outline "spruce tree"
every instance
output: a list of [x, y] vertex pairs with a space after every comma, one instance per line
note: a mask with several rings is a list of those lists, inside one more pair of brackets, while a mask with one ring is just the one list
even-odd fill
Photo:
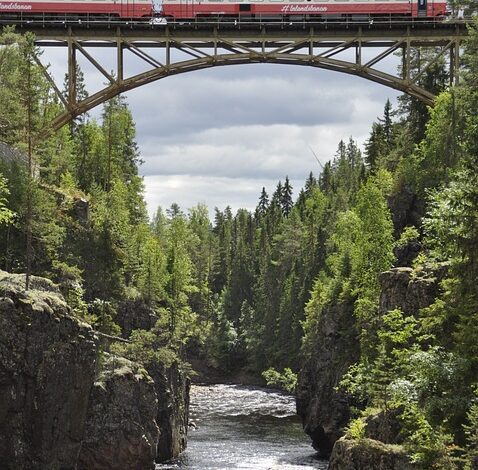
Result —
[[258, 205], [256, 209], [256, 213], [260, 216], [264, 216], [267, 212], [269, 205], [269, 200], [268, 195], [265, 189], [265, 187], [262, 187], [261, 195], [260, 196]]
[[292, 193], [293, 188], [290, 183], [288, 176], [286, 176], [284, 185], [281, 192], [280, 197], [280, 202], [284, 216], [287, 217], [289, 216], [293, 206]]

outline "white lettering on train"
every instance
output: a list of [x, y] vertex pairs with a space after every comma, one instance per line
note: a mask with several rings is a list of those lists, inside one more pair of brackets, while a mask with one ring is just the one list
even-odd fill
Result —
[[0, 10], [31, 10], [33, 5], [21, 4], [15, 2], [11, 2], [9, 3], [0, 3]]
[[312, 12], [315, 13], [325, 12], [329, 9], [325, 6], [307, 5], [296, 5], [293, 4], [289, 5], [284, 5], [281, 11], [284, 13], [308, 13]]

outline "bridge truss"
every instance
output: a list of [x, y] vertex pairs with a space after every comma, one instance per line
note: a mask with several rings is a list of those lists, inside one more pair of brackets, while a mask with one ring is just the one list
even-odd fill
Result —
[[[169, 76], [217, 66], [257, 63], [288, 64], [310, 66], [359, 76], [408, 94], [431, 106], [435, 98], [432, 92], [422, 87], [420, 81], [424, 74], [439, 61], [444, 60], [449, 65], [450, 83], [459, 83], [460, 47], [467, 34], [465, 22], [398, 22], [385, 21], [342, 23], [274, 22], [270, 23], [210, 21], [161, 24], [111, 23], [102, 25], [83, 23], [43, 25], [22, 24], [18, 31], [33, 30], [39, 47], [64, 47], [68, 49], [68, 91], [63, 93], [50, 74], [46, 66], [36, 59], [64, 106], [64, 110], [52, 121], [45, 134], [58, 129], [76, 117], [119, 94]], [[78, 99], [76, 73], [79, 54], [106, 78], [106, 85], [102, 89], [83, 99]], [[116, 65], [114, 72], [106, 69], [94, 55], [99, 48], [115, 49]], [[125, 53], [132, 54], [146, 64], [146, 70], [128, 77], [125, 65]], [[392, 54], [401, 54], [401, 72], [379, 69]], [[413, 51], [427, 49], [427, 61], [418, 68], [412, 67]]]

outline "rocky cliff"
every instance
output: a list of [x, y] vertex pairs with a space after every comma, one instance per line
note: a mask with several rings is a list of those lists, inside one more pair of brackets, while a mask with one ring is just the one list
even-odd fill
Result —
[[48, 280], [32, 277], [30, 291], [24, 291], [25, 277], [0, 272], [0, 461], [6, 469], [64, 469], [75, 468], [84, 434], [89, 396], [94, 380], [97, 353], [94, 334], [91, 328], [69, 315], [69, 310], [57, 288]]
[[[169, 367], [159, 367], [152, 365], [147, 367], [148, 372], [153, 379], [156, 393], [159, 399], [156, 419], [161, 431], [161, 437], [158, 444], [157, 453], [157, 461], [162, 462], [176, 457], [186, 448], [189, 414], [189, 402], [190, 380], [180, 369], [176, 363]], [[139, 301], [125, 301], [119, 307], [116, 320], [121, 328], [123, 337], [128, 338], [133, 330], [139, 329], [148, 330], [152, 329], [157, 321], [157, 317], [152, 308]]]
[[46, 279], [32, 277], [30, 291], [24, 291], [25, 276], [8, 274], [0, 270], [0, 465], [2, 469], [28, 470], [91, 469], [153, 469], [155, 460], [162, 461], [179, 454], [185, 447], [188, 417], [189, 383], [176, 367], [154, 371], [157, 382], [140, 366], [124, 359], [100, 353], [98, 339], [91, 327], [73, 316], [56, 286]]
[[359, 356], [358, 336], [355, 327], [355, 321], [353, 315], [353, 304], [348, 303], [326, 306], [320, 317], [315, 351], [307, 361], [300, 373], [297, 389], [297, 412], [301, 416], [305, 432], [312, 438], [314, 448], [323, 456], [329, 455], [335, 442], [343, 433], [344, 426], [348, 423], [350, 416], [350, 406], [349, 399], [343, 392], [336, 389], [341, 379], [350, 366], [358, 360]]
[[164, 461], [178, 456], [187, 447], [187, 436], [189, 416], [189, 404], [190, 382], [179, 369], [176, 364], [171, 367], [166, 369], [154, 371], [150, 371], [154, 379], [157, 393], [162, 399], [159, 404], [158, 410], [157, 421], [161, 427], [161, 436], [158, 447], [158, 461]]
[[414, 272], [412, 268], [406, 267], [400, 267], [384, 272], [380, 275], [381, 293], [379, 304], [379, 316], [393, 309], [398, 308], [408, 315], [416, 314], [419, 310], [428, 306], [432, 303], [438, 294], [439, 290], [439, 281], [443, 276], [443, 272]]
[[[343, 442], [335, 449], [334, 444], [341, 437], [350, 417], [350, 399], [342, 392], [335, 389], [350, 365], [359, 359], [359, 347], [352, 304], [336, 304], [325, 308], [320, 319], [315, 351], [307, 361], [299, 375], [299, 381], [297, 391], [297, 410], [303, 421], [304, 429], [311, 437], [315, 448], [324, 456], [328, 456], [334, 447], [335, 462], [344, 462], [343, 455], [349, 451], [354, 454], [347, 456], [355, 460], [362, 454], [360, 449], [356, 449], [349, 441]], [[377, 315], [381, 315], [398, 307], [406, 314], [412, 314], [432, 303], [438, 293], [440, 273], [422, 272], [414, 272], [412, 268], [400, 267], [380, 274], [381, 292]], [[330, 468], [345, 469], [349, 468], [364, 469], [373, 468], [368, 461], [363, 461], [363, 465], [354, 467], [336, 466]], [[385, 450], [378, 443], [376, 450], [378, 455], [380, 449]], [[382, 467], [385, 469], [402, 467]]]

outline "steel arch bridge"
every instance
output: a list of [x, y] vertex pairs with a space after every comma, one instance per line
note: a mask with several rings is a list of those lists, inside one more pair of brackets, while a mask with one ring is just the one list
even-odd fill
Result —
[[[359, 76], [410, 95], [429, 105], [433, 105], [435, 96], [420, 85], [420, 78], [437, 62], [444, 59], [449, 66], [451, 84], [459, 82], [460, 48], [467, 35], [466, 22], [412, 21], [394, 22], [390, 20], [343, 23], [323, 22], [317, 23], [299, 22], [225, 22], [221, 21], [156, 24], [128, 22], [118, 23], [110, 22], [102, 24], [75, 21], [70, 23], [66, 20], [58, 23], [20, 23], [16, 31], [33, 31], [36, 36], [36, 44], [41, 47], [64, 47], [68, 49], [68, 91], [64, 94], [37, 57], [36, 60], [64, 106], [63, 110], [43, 132], [43, 137], [58, 129], [78, 116], [119, 94], [169, 76], [219, 66], [256, 63], [288, 64], [308, 66]], [[108, 82], [103, 89], [83, 99], [78, 99], [76, 87], [76, 73], [79, 54], [104, 76]], [[92, 49], [109, 48], [116, 50], [116, 70], [110, 73], [94, 56]], [[132, 54], [146, 64], [148, 70], [127, 77], [125, 67], [125, 53]], [[380, 70], [378, 66], [393, 53], [402, 53], [401, 75]], [[418, 49], [429, 49], [428, 59], [418, 70], [412, 69], [412, 52]], [[161, 57], [156, 57], [159, 50]]]

